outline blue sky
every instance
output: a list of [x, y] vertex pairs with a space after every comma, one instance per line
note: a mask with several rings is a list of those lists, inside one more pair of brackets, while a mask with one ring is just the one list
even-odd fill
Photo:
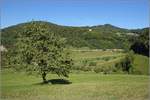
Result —
[[141, 28], [149, 26], [149, 0], [2, 0], [1, 3], [1, 27], [3, 28], [12, 25], [33, 20], [42, 20], [51, 22], [62, 25], [73, 26], [90, 26], [95, 25], [110, 24], [124, 28], [130, 28], [128, 29], [135, 28]]

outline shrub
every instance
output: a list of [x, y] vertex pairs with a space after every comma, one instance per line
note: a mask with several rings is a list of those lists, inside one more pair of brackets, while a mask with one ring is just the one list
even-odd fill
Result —
[[103, 71], [102, 67], [98, 66], [97, 66], [93, 69], [95, 73], [99, 73]]
[[110, 57], [105, 57], [102, 59], [106, 61], [110, 60]]
[[105, 74], [109, 74], [113, 72], [113, 67], [111, 66], [105, 66], [103, 69], [103, 73]]
[[117, 70], [115, 68], [114, 66], [97, 66], [94, 68], [94, 72], [98, 73], [103, 72], [105, 74], [109, 74]]
[[89, 66], [96, 66], [97, 64], [97, 62], [91, 62], [90, 61]]
[[82, 62], [81, 60], [82, 66], [87, 66], [88, 62], [87, 60], [83, 60]]
[[120, 62], [116, 63], [115, 66], [117, 69], [121, 69], [123, 71], [130, 73], [132, 73], [133, 65], [133, 59], [134, 61], [132, 53], [128, 53], [125, 57], [126, 58], [121, 59]]
[[90, 65], [89, 67], [88, 60], [82, 60], [80, 61], [75, 63], [75, 67], [74, 65], [73, 70], [78, 70], [87, 71], [91, 71], [92, 69], [92, 67]]

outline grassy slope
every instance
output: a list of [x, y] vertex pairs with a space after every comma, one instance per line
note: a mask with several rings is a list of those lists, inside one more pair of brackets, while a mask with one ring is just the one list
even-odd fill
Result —
[[92, 58], [103, 57], [110, 56], [121, 55], [122, 53], [115, 52], [107, 51], [73, 51], [72, 54], [74, 59], [76, 60], [80, 59], [78, 60], [83, 59]]
[[[119, 52], [105, 51], [87, 51], [81, 52], [83, 51], [79, 52], [81, 51], [74, 51], [72, 54], [72, 56], [75, 61], [79, 61], [86, 60], [98, 62], [96, 63], [99, 65], [105, 64], [106, 65], [114, 63], [117, 59], [124, 56], [126, 54]], [[105, 61], [104, 58], [111, 58], [107, 61]]]
[[[81, 61], [86, 59], [88, 60], [97, 62], [98, 66], [107, 66], [114, 65], [116, 61], [117, 62], [121, 57], [124, 57], [125, 53], [116, 52], [108, 51], [83, 51], [85, 52], [79, 51], [73, 51], [72, 53], [72, 57], [73, 57], [75, 61]], [[134, 74], [148, 74], [149, 72], [149, 58], [145, 56], [135, 54], [134, 57], [134, 62], [133, 66], [134, 70]], [[97, 58], [104, 58], [106, 57], [110, 58], [111, 57], [116, 57], [116, 58], [108, 60], [109, 61], [105, 61], [104, 59], [98, 59], [97, 61]]]
[[[130, 75], [102, 75], [93, 73], [83, 74], [71, 74], [69, 79], [72, 83], [73, 84], [64, 85], [66, 84], [60, 85], [61, 84], [55, 85], [50, 85], [52, 84], [46, 85], [36, 85], [39, 81], [40, 83], [41, 79], [40, 77], [30, 76], [20, 73], [16, 73], [5, 71], [6, 72], [2, 72], [2, 100], [148, 100], [148, 76]], [[51, 74], [49, 74], [47, 79], [58, 78], [60, 78], [55, 75]]]
[[139, 55], [135, 55], [134, 58], [134, 67], [136, 71], [136, 73], [141, 74], [149, 74], [149, 58], [145, 56]]

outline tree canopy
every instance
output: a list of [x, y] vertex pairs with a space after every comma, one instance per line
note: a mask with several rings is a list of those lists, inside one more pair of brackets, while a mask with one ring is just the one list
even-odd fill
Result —
[[48, 29], [45, 24], [41, 23], [42, 24], [38, 24], [34, 22], [32, 22], [26, 26], [23, 27], [23, 29], [22, 33], [19, 33], [19, 35], [16, 41], [18, 42], [14, 45], [14, 49], [10, 50], [9, 53], [9, 62], [15, 69], [20, 70], [24, 70], [29, 73], [33, 73], [35, 72], [41, 75], [43, 79], [44, 82], [46, 82], [46, 78], [45, 78], [47, 73], [51, 72], [55, 73], [60, 76], [61, 75], [67, 77], [68, 77], [69, 70], [70, 70], [73, 63], [72, 64], [72, 59], [70, 58], [68, 50], [66, 48], [65, 38], [61, 38], [61, 37], [53, 33], [49, 33]]
[[150, 29], [146, 28], [141, 31], [139, 32], [141, 32], [139, 36], [140, 37], [138, 37], [134, 40], [132, 46], [131, 44], [131, 49], [136, 53], [141, 54], [147, 56], [149, 56], [149, 30]]

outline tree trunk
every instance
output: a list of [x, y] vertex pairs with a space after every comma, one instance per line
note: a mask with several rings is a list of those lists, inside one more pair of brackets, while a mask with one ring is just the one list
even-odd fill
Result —
[[46, 73], [44, 71], [42, 74], [43, 82], [46, 83], [47, 82], [46, 77]]

